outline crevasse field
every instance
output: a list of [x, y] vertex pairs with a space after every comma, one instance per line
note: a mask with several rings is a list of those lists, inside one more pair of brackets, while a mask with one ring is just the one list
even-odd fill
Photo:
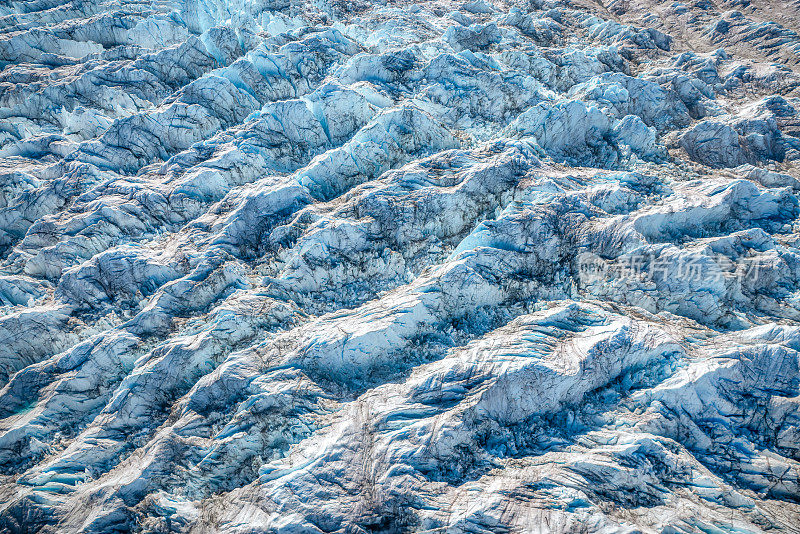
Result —
[[800, 2], [733, 0], [346, 1], [342, 0], [0, 0], [0, 532], [7, 533], [573, 533], [799, 533], [800, 525]]

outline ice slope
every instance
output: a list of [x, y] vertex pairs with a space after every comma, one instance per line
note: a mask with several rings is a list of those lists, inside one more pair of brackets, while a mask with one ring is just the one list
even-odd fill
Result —
[[288, 533], [449, 532], [800, 532], [800, 71], [800, 7], [796, 2], [449, 1], [148, 0], [0, 0], [0, 532], [166, 532]]

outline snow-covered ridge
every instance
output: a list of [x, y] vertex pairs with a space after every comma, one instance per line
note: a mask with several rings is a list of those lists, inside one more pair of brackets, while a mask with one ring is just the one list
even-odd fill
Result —
[[341, 532], [797, 532], [800, 524], [800, 240], [800, 8], [796, 2], [460, 1], [122, 0], [0, 0], [0, 532]]

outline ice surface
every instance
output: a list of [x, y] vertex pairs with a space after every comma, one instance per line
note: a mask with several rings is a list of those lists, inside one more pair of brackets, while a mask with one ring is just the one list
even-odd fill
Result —
[[0, 532], [220, 532], [235, 533], [500, 532], [796, 532], [800, 521], [800, 105], [799, 6], [785, 2], [592, 2], [200, 0], [0, 1]]

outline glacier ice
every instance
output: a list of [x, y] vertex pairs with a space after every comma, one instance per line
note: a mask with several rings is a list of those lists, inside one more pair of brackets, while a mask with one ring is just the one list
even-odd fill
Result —
[[0, 532], [366, 533], [371, 532], [797, 532], [800, 524], [800, 238], [800, 7], [789, 2], [488, 0], [451, 1], [231, 0], [8, 0], [0, 2]]

